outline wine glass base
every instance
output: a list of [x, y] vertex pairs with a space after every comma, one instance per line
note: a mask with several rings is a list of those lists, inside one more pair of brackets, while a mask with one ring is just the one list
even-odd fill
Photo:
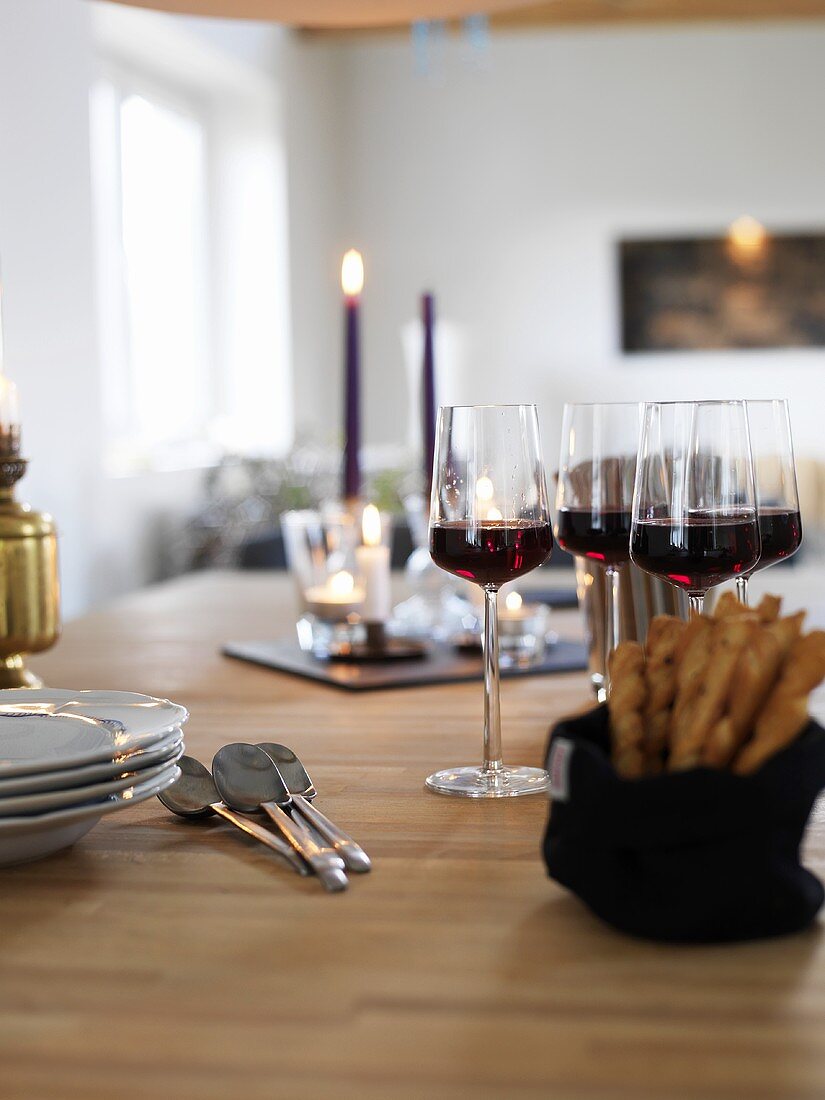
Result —
[[492, 798], [511, 797], [534, 794], [548, 794], [550, 789], [549, 774], [543, 769], [524, 766], [503, 766], [496, 771], [488, 771], [478, 766], [467, 766], [439, 771], [428, 777], [425, 782], [429, 789], [440, 794], [471, 798]]

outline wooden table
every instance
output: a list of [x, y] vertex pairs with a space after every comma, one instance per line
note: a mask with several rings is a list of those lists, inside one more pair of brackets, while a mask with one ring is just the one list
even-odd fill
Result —
[[[546, 876], [538, 852], [547, 807], [539, 798], [480, 804], [426, 794], [422, 782], [429, 769], [478, 759], [481, 700], [478, 684], [354, 696], [220, 658], [217, 647], [229, 637], [265, 637], [288, 624], [291, 600], [283, 578], [212, 574], [185, 579], [137, 594], [68, 627], [59, 648], [35, 664], [53, 686], [133, 689], [171, 697], [192, 709], [186, 744], [204, 762], [226, 741], [275, 738], [293, 745], [308, 764], [326, 809], [359, 839], [374, 858], [374, 870], [341, 895], [324, 895], [317, 882], [290, 874], [222, 823], [190, 824], [174, 818], [155, 800], [103, 821], [73, 849], [37, 863], [0, 871], [0, 1098], [66, 1097], [341, 1098], [535, 1097], [570, 1098], [822, 1097], [825, 1093], [825, 952], [820, 927], [786, 940], [730, 947], [672, 948], [633, 941], [602, 926]], [[504, 684], [505, 755], [514, 762], [540, 763], [550, 721], [589, 702], [586, 677], [578, 674]], [[822, 828], [807, 845], [810, 866], [825, 872]]]

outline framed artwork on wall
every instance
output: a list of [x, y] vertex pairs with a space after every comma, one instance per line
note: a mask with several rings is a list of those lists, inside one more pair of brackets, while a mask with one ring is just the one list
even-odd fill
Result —
[[752, 218], [740, 218], [723, 237], [623, 240], [619, 245], [622, 349], [628, 353], [687, 350], [825, 347], [825, 233], [770, 235]]

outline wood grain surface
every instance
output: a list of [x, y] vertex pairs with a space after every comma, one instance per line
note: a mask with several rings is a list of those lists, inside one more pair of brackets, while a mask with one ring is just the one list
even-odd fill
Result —
[[[1, 1100], [98, 1097], [309, 1098], [712, 1098], [825, 1096], [825, 954], [820, 926], [798, 937], [731, 947], [672, 948], [633, 941], [602, 926], [546, 876], [538, 852], [547, 806], [537, 798], [479, 805], [424, 792], [428, 770], [478, 759], [481, 700], [477, 684], [353, 696], [219, 657], [224, 639], [277, 635], [291, 617], [289, 588], [283, 577], [215, 574], [181, 580], [137, 594], [68, 627], [58, 648], [35, 663], [52, 686], [132, 689], [171, 697], [191, 708], [188, 750], [206, 763], [225, 741], [275, 739], [291, 744], [304, 759], [320, 791], [319, 804], [367, 848], [375, 866], [343, 895], [325, 896], [316, 881], [292, 875], [222, 822], [188, 823], [173, 817], [155, 800], [104, 820], [71, 850], [39, 862], [0, 871], [0, 1094]], [[503, 699], [505, 755], [512, 762], [540, 764], [550, 721], [590, 703], [586, 676], [578, 674], [506, 682]], [[807, 845], [808, 865], [825, 871], [823, 828], [817, 824]], [[574, 613], [555, 617], [559, 630], [577, 631]]]

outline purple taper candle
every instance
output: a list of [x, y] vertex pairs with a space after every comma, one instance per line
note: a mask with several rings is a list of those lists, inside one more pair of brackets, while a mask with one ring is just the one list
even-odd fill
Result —
[[344, 451], [342, 493], [344, 500], [357, 500], [361, 493], [360, 445], [360, 358], [359, 335], [359, 299], [364, 279], [362, 256], [355, 250], [349, 250], [342, 259], [341, 282], [345, 297], [345, 382], [344, 405]]
[[431, 486], [435, 446], [436, 406], [435, 397], [434, 332], [434, 297], [432, 293], [425, 293], [422, 297], [422, 318], [424, 330], [423, 353], [422, 402], [423, 456], [425, 486], [428, 492]]

